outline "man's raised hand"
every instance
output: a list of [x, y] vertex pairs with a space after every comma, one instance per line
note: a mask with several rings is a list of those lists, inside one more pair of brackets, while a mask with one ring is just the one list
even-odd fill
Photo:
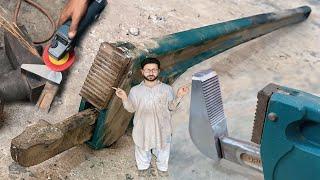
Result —
[[180, 87], [177, 92], [177, 97], [180, 98], [184, 97], [189, 91], [189, 88], [186, 84], [185, 86]]
[[123, 100], [123, 101], [127, 100], [128, 97], [127, 96], [126, 92], [123, 90], [119, 88], [111, 87], [117, 92], [115, 92], [117, 96]]

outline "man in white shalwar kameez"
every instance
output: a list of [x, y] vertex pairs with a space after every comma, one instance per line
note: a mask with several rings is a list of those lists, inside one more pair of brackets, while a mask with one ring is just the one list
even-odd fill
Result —
[[140, 84], [133, 87], [130, 91], [128, 97], [122, 89], [116, 87], [116, 95], [121, 98], [125, 109], [131, 113], [135, 113], [133, 123], [134, 125], [132, 134], [135, 145], [135, 156], [137, 167], [139, 171], [139, 175], [144, 176], [150, 173], [149, 169], [153, 153], [157, 158], [156, 165], [160, 176], [168, 176], [168, 165], [172, 132], [171, 115], [170, 111], [174, 111], [180, 102], [181, 98], [188, 93], [189, 89], [185, 86], [178, 89], [176, 98], [172, 87], [158, 80], [158, 75], [160, 71], [160, 61], [154, 58], [146, 58], [141, 64], [141, 70], [144, 80]]

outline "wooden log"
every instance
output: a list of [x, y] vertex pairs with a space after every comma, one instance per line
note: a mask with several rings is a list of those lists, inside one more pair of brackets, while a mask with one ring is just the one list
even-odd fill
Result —
[[59, 85], [51, 82], [47, 81], [45, 85], [37, 102], [36, 106], [41, 110], [48, 113], [50, 109], [52, 103], [59, 89]]
[[93, 133], [94, 125], [98, 115], [98, 111], [95, 109], [88, 109], [84, 111], [72, 116], [68, 118], [63, 121], [56, 124], [51, 124], [45, 120], [41, 120], [36, 124], [29, 126], [18, 136], [13, 139], [11, 143], [11, 155], [14, 161], [18, 162], [21, 165], [26, 167], [38, 164], [60, 153], [77, 145], [82, 144], [90, 139]]

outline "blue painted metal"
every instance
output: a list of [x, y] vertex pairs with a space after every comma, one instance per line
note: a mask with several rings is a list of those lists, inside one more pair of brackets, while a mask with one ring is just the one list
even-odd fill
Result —
[[[96, 149], [100, 149], [106, 147], [103, 145], [104, 139], [105, 121], [108, 111], [107, 109], [103, 109], [99, 111], [99, 114], [95, 125], [95, 129], [92, 138], [88, 141], [86, 142], [91, 148]], [[83, 99], [82, 99], [80, 103], [79, 112], [83, 111], [89, 108], [94, 108], [94, 106], [87, 101]]]
[[266, 180], [283, 180], [320, 179], [320, 97], [315, 96], [307, 93], [292, 89], [284, 88], [282, 92], [275, 93], [271, 96], [268, 107], [267, 114], [272, 112], [277, 114], [277, 121], [271, 121], [266, 116], [261, 143], [261, 156], [263, 167], [264, 176]]
[[[234, 20], [193, 29], [172, 34], [162, 37], [152, 39], [153, 43], [148, 42], [145, 46], [146, 46], [147, 51], [141, 51], [135, 62], [134, 67], [136, 72], [140, 67], [140, 62], [146, 57], [162, 57], [170, 54], [174, 54], [176, 63], [169, 68], [163, 69], [160, 76], [166, 78], [173, 78], [173, 80], [184, 72], [189, 68], [211, 57], [229, 49], [240, 44], [261, 36], [285, 26], [300, 22], [306, 19], [311, 12], [311, 8], [307, 6], [303, 6], [298, 8], [272, 13], [261, 14]], [[178, 55], [191, 48], [198, 49], [197, 52], [187, 57], [180, 58]], [[140, 80], [134, 80], [133, 85], [138, 84]], [[161, 62], [162, 64], [167, 62]]]

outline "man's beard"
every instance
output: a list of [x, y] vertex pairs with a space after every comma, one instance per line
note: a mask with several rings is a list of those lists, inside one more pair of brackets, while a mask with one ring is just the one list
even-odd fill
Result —
[[158, 76], [150, 75], [146, 76], [144, 76], [144, 79], [148, 81], [152, 81], [150, 82], [157, 80]]

